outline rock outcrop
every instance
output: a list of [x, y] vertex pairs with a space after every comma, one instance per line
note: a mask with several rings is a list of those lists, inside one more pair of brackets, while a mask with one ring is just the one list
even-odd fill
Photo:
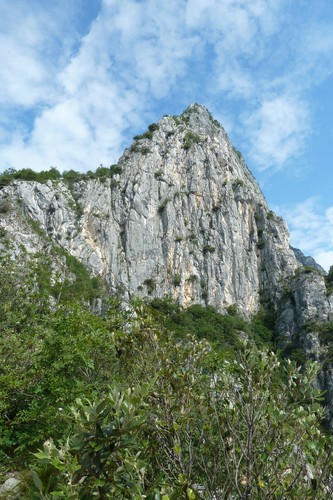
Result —
[[[31, 223], [37, 224], [54, 243], [61, 246], [89, 267], [93, 274], [103, 276], [113, 291], [124, 292], [125, 296], [152, 294], [159, 297], [169, 295], [185, 305], [193, 303], [211, 304], [221, 312], [234, 303], [247, 318], [258, 310], [261, 295], [274, 301], [279, 293], [280, 281], [292, 274], [299, 265], [289, 245], [288, 233], [285, 223], [270, 210], [257, 184], [238, 151], [233, 148], [225, 132], [204, 107], [192, 104], [180, 117], [165, 117], [141, 136], [125, 151], [112, 175], [103, 182], [97, 179], [75, 183], [70, 187], [61, 181], [49, 181], [45, 184], [17, 181], [1, 190], [2, 203], [9, 203], [15, 210], [2, 220], [2, 224], [18, 245], [23, 244], [30, 251], [40, 249], [40, 235], [34, 232]], [[22, 215], [17, 218], [17, 209]]]
[[291, 246], [291, 248], [293, 251], [297, 260], [304, 266], [312, 268], [318, 271], [323, 275], [327, 275], [327, 273], [316, 261], [312, 256], [305, 256], [303, 252], [301, 250]]

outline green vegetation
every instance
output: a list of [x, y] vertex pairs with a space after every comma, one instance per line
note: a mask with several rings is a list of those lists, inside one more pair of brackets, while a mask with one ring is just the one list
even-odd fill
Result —
[[191, 131], [187, 131], [184, 137], [183, 142], [183, 146], [184, 150], [188, 150], [194, 144], [198, 144], [202, 142], [202, 138], [197, 134]]
[[36, 172], [30, 169], [20, 169], [22, 170], [8, 169], [0, 174], [0, 189], [16, 180], [29, 181], [33, 181], [41, 183], [45, 183], [48, 181], [57, 181], [62, 180], [72, 187], [75, 182], [92, 179], [98, 179], [102, 182], [109, 178], [122, 173], [122, 168], [118, 165], [112, 165], [109, 167], [104, 167], [101, 165], [94, 171], [89, 171], [85, 173], [79, 172], [72, 170], [65, 171], [61, 174], [55, 167], [51, 167], [49, 170], [38, 172]]
[[145, 155], [146, 155], [152, 152], [151, 151], [148, 147], [143, 146], [139, 146], [138, 143], [134, 143], [130, 148], [130, 151], [135, 153], [139, 153]]
[[172, 117], [174, 121], [177, 126], [182, 124], [182, 120], [180, 116], [174, 115]]
[[233, 147], [233, 150], [236, 155], [240, 161], [244, 162], [243, 156], [242, 155], [240, 151], [235, 147]]
[[[87, 304], [90, 277], [77, 261], [69, 256], [55, 251], [52, 261], [40, 255], [15, 261], [3, 254], [0, 261], [0, 454], [2, 472], [24, 469], [21, 497], [35, 499], [145, 498], [150, 499], [200, 499], [199, 489], [204, 498], [325, 498], [332, 474], [332, 438], [320, 429], [324, 413], [320, 404], [321, 394], [311, 385], [318, 369], [310, 362], [301, 369], [293, 362], [282, 360], [268, 349], [272, 341], [269, 315], [262, 309], [250, 324], [239, 316], [236, 305], [229, 306], [227, 315], [221, 315], [214, 308], [195, 305], [185, 309], [171, 299], [135, 300], [125, 309], [115, 297], [105, 303], [103, 316], [92, 315]], [[65, 260], [69, 275], [75, 275], [77, 284], [73, 287], [58, 276], [54, 264], [59, 258]], [[149, 277], [144, 283], [148, 292], [155, 289], [155, 280]], [[97, 279], [90, 284], [99, 297], [103, 293]]]
[[327, 275], [326, 277], [325, 275], [325, 282], [328, 296], [329, 294], [330, 296], [333, 292], [333, 266], [331, 266]]
[[61, 176], [60, 172], [54, 167], [52, 167], [47, 171], [36, 172], [31, 169], [27, 168], [19, 170], [16, 170], [12, 168], [5, 170], [0, 176], [0, 188], [9, 184], [14, 180], [35, 181], [44, 183], [50, 180], [58, 180]]
[[310, 266], [305, 266], [301, 265], [295, 270], [294, 275], [294, 277], [300, 276], [306, 274], [310, 275], [309, 274], [322, 276], [322, 275], [319, 270], [316, 269]]
[[147, 289], [148, 294], [151, 295], [155, 289], [156, 287], [156, 283], [154, 279], [152, 278], [146, 278], [148, 279], [144, 280], [143, 285], [145, 285]]
[[[1, 357], [0, 382], [0, 420], [2, 457], [15, 461], [14, 451], [25, 452], [51, 432], [60, 437], [68, 426], [67, 418], [71, 401], [81, 394], [83, 387], [89, 388], [88, 378], [91, 382], [89, 392], [93, 395], [94, 366], [103, 360], [99, 357], [104, 355], [97, 350], [101, 342], [111, 342], [111, 334], [105, 328], [100, 318], [92, 315], [85, 306], [89, 287], [90, 277], [85, 280], [78, 274], [79, 263], [70, 260], [71, 273], [73, 282], [78, 278], [78, 283], [74, 284], [66, 280], [60, 285], [58, 276], [52, 272], [52, 261], [38, 254], [33, 258], [21, 258], [20, 262], [12, 261], [9, 255], [3, 255], [0, 261], [1, 271], [0, 275]], [[112, 344], [103, 347], [110, 353], [113, 349]], [[109, 356], [105, 351], [105, 362]]]
[[215, 251], [215, 247], [210, 245], [204, 245], [203, 250], [203, 254], [212, 253], [216, 252]]
[[241, 179], [236, 179], [232, 184], [232, 188], [235, 190], [240, 187], [243, 187], [244, 185], [244, 181]]
[[58, 255], [64, 259], [68, 275], [61, 281], [57, 281], [50, 290], [51, 294], [57, 299], [61, 296], [62, 301], [71, 302], [75, 296], [88, 303], [92, 301], [96, 298], [104, 295], [104, 287], [102, 281], [99, 277], [92, 277], [84, 265], [73, 256], [69, 254], [64, 250], [54, 246], [52, 251], [53, 255]]
[[161, 214], [163, 213], [167, 206], [170, 201], [171, 201], [170, 198], [165, 198], [161, 203], [159, 207], [158, 208], [158, 213]]
[[161, 170], [159, 170], [155, 172], [154, 175], [155, 179], [160, 180], [160, 179], [163, 175], [163, 171]]
[[[269, 316], [263, 308], [256, 314], [251, 322], [245, 321], [239, 314], [235, 305], [229, 306], [227, 315], [223, 315], [219, 313], [211, 306], [204, 307], [198, 304], [184, 308], [170, 298], [162, 299], [155, 298], [149, 301], [149, 306], [152, 310], [154, 318], [163, 323], [164, 327], [178, 338], [184, 338], [189, 332], [199, 339], [205, 339], [213, 342], [216, 348], [225, 351], [231, 352], [239, 347], [241, 340], [244, 335], [258, 346], [272, 347], [272, 340], [273, 336], [272, 327]], [[197, 281], [197, 276], [191, 275], [189, 281]], [[200, 284], [204, 289], [206, 285], [204, 282]]]
[[152, 124], [148, 126], [148, 131], [147, 131], [142, 134], [134, 136], [134, 140], [137, 141], [139, 141], [145, 139], [151, 140], [153, 136], [153, 133], [159, 129], [159, 125], [155, 123]]
[[173, 285], [176, 286], [180, 286], [181, 282], [181, 275], [179, 274], [175, 274], [173, 278]]
[[147, 147], [142, 147], [140, 151], [144, 156], [152, 152], [151, 151], [148, 147]]

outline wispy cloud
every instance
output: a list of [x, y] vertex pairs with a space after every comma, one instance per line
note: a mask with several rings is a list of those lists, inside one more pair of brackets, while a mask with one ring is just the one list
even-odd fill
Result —
[[287, 221], [291, 236], [292, 245], [301, 249], [305, 254], [310, 255], [326, 270], [333, 264], [333, 206], [325, 209], [321, 205], [317, 198], [312, 197], [292, 207], [279, 207], [278, 210]]
[[245, 123], [249, 130], [249, 134], [251, 139], [251, 146], [250, 153], [255, 162], [261, 169], [280, 168], [292, 157], [298, 153], [310, 131], [310, 122], [308, 105], [303, 101], [294, 96], [286, 95], [279, 95], [278, 97], [270, 98], [261, 102], [259, 109], [252, 113], [247, 119]]
[[4, 5], [0, 22], [0, 57], [1, 61], [0, 98], [1, 166], [44, 168], [54, 164], [63, 169], [74, 168], [83, 170], [115, 161], [123, 148], [130, 140], [129, 131], [141, 130], [163, 102], [163, 114], [171, 111], [166, 106], [185, 106], [194, 100], [211, 106], [214, 114], [227, 116], [230, 109], [239, 110], [239, 121], [229, 120], [250, 158], [261, 168], [281, 169], [288, 160], [302, 151], [305, 139], [310, 132], [312, 116], [306, 93], [309, 88], [332, 72], [333, 29], [328, 19], [318, 27], [318, 21], [309, 17], [308, 23], [294, 22], [293, 15], [295, 9], [285, 0], [170, 0], [164, 3], [153, 0], [133, 0], [88, 2], [84, 0], [51, 2], [15, 0], [15, 8], [10, 2]]

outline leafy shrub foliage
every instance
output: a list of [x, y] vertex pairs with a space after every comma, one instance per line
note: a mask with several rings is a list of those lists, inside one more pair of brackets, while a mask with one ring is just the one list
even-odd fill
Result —
[[41, 182], [39, 183], [45, 183], [50, 180], [53, 181], [64, 180], [71, 188], [75, 182], [92, 179], [98, 179], [102, 181], [114, 176], [122, 173], [122, 167], [119, 165], [112, 165], [109, 167], [105, 167], [101, 165], [94, 171], [89, 171], [85, 173], [76, 171], [72, 169], [61, 173], [54, 167], [52, 167], [48, 170], [36, 172], [31, 169], [20, 169], [22, 170], [9, 169], [5, 170], [0, 176], [0, 189], [16, 180]]
[[183, 142], [183, 146], [184, 150], [188, 150], [193, 144], [197, 144], [201, 142], [202, 142], [202, 138], [197, 134], [191, 131], [187, 131], [184, 138]]
[[1, 460], [8, 468], [25, 467], [27, 471], [22, 486], [22, 498], [49, 499], [56, 497], [72, 499], [109, 498], [185, 499], [208, 498], [329, 498], [332, 494], [330, 479], [332, 475], [332, 437], [322, 432], [320, 424], [324, 414], [320, 393], [311, 385], [318, 369], [311, 362], [302, 369], [293, 362], [283, 360], [263, 346], [266, 334], [254, 334], [256, 328], [266, 328], [264, 313], [259, 314], [254, 325], [244, 321], [233, 307], [225, 317], [214, 310], [196, 305], [185, 310], [170, 299], [147, 301], [134, 300], [125, 310], [117, 299], [110, 300], [103, 316], [93, 316], [76, 290], [71, 301], [62, 295], [55, 301], [51, 293], [55, 277], [48, 272], [50, 266], [40, 258], [15, 261], [4, 255], [1, 262], [0, 285], [1, 342], [0, 353], [0, 400]]

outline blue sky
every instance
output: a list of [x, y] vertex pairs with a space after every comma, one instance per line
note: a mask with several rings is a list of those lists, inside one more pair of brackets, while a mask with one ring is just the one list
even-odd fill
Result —
[[333, 6], [331, 0], [50, 0], [0, 0], [0, 169], [29, 167], [40, 171], [54, 165], [61, 170], [72, 168], [83, 171], [114, 163], [135, 135], [165, 114], [179, 114], [192, 102], [203, 103], [222, 124], [259, 182], [270, 206], [288, 222], [293, 245], [317, 259], [326, 269], [333, 264], [333, 169], [332, 161], [333, 139]]

